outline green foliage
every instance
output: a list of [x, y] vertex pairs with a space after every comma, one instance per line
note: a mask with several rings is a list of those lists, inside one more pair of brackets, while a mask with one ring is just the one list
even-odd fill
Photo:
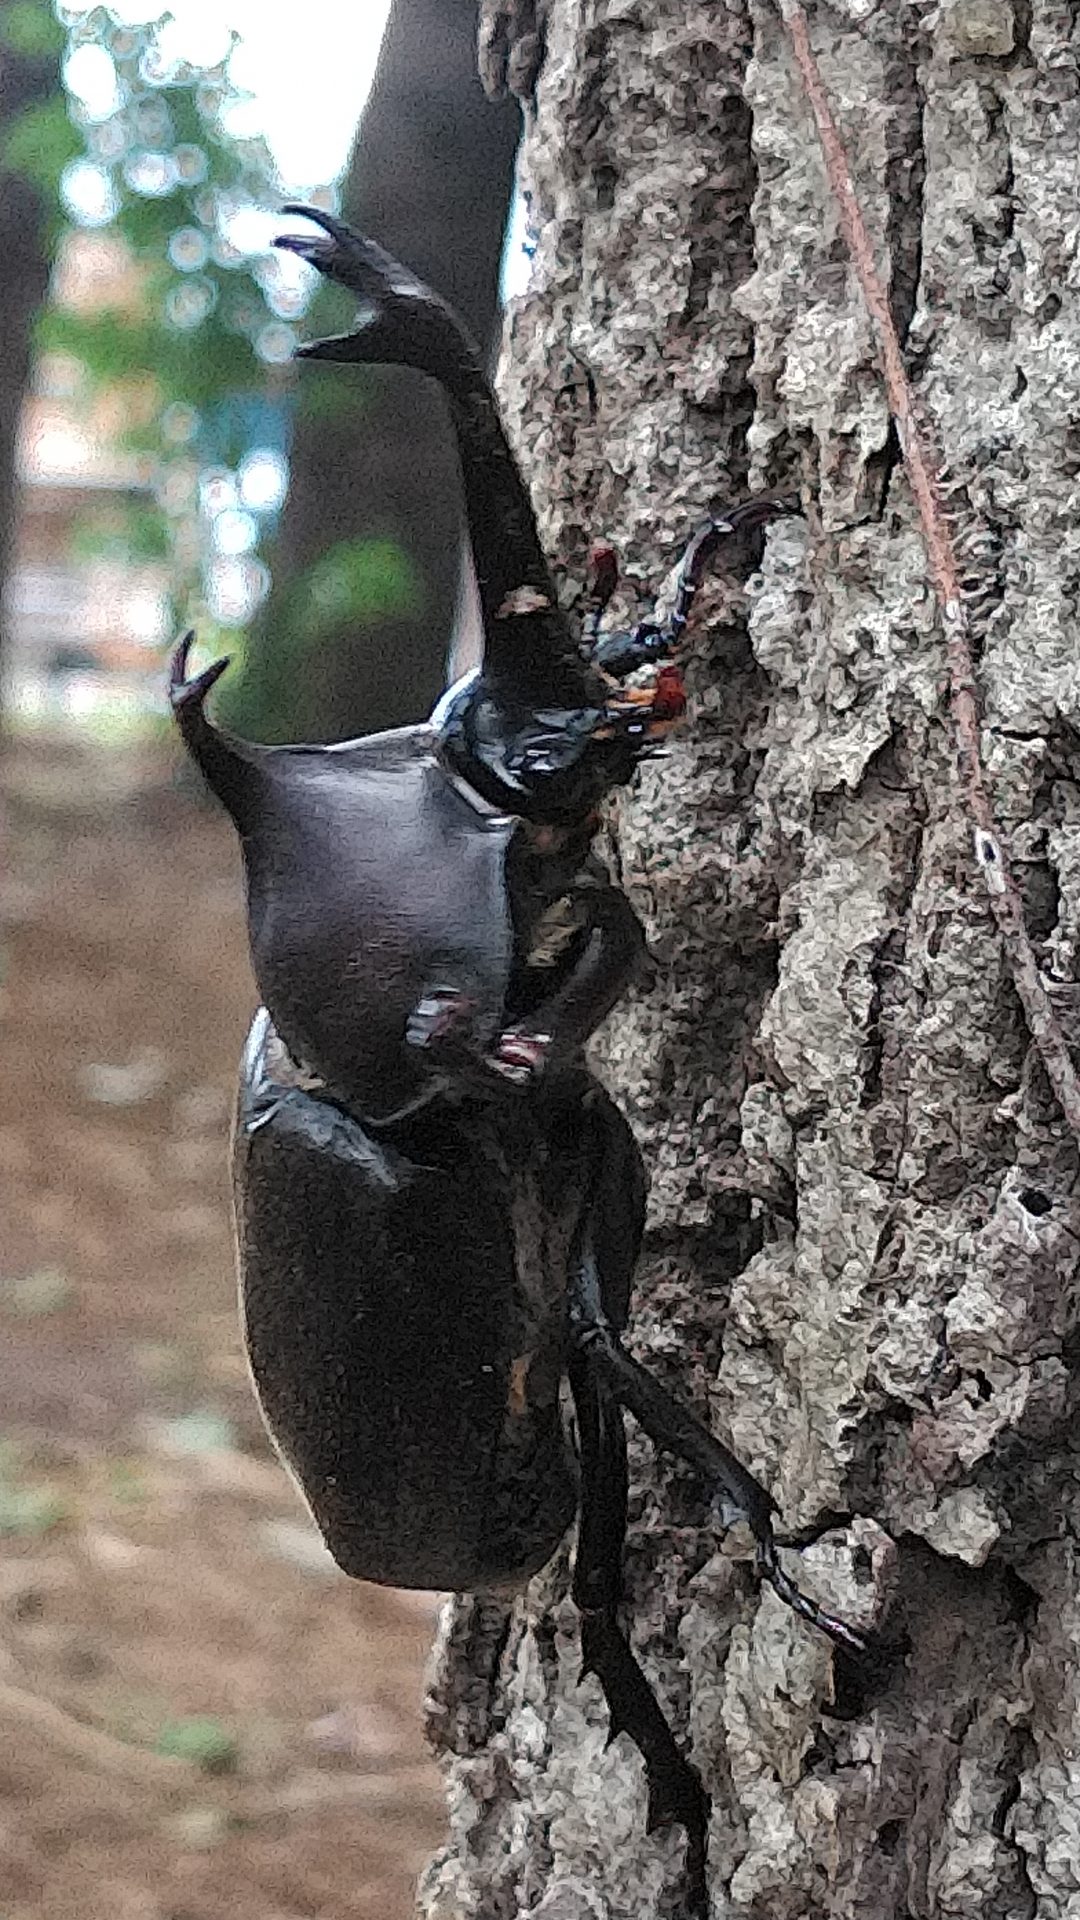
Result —
[[[279, 195], [263, 142], [232, 137], [228, 115], [244, 97], [230, 80], [229, 59], [210, 69], [167, 61], [158, 38], [167, 13], [154, 23], [130, 26], [104, 5], [59, 23], [48, 0], [0, 0], [0, 45], [47, 52], [75, 84], [100, 88], [87, 99], [62, 94], [26, 110], [11, 123], [0, 147], [0, 164], [30, 177], [55, 208], [66, 201], [72, 226], [99, 226], [121, 241], [128, 266], [114, 270], [118, 293], [107, 309], [81, 301], [47, 307], [38, 321], [37, 349], [75, 358], [85, 373], [88, 400], [132, 392], [122, 444], [141, 455], [154, 495], [108, 536], [110, 551], [137, 559], [168, 555], [173, 575], [172, 596], [181, 619], [204, 622], [218, 504], [209, 507], [193, 481], [201, 469], [227, 480], [254, 446], [282, 449], [286, 436], [283, 385], [277, 366], [288, 360], [293, 337], [288, 322], [298, 304], [288, 264], [238, 244], [237, 219], [274, 206]], [[96, 65], [75, 58], [92, 47]]]
[[158, 329], [152, 316], [134, 316], [104, 308], [90, 313], [48, 305], [42, 312], [36, 329], [36, 342], [39, 352], [57, 351], [71, 353], [96, 385], [105, 386], [128, 379], [141, 367], [149, 367]]
[[69, 1518], [69, 1503], [59, 1489], [50, 1483], [32, 1478], [18, 1451], [11, 1443], [1, 1442], [0, 1447], [0, 1536], [35, 1537], [48, 1533]]
[[45, 309], [37, 326], [38, 351], [61, 351], [73, 355], [97, 384], [104, 386], [124, 381], [143, 371], [151, 372], [159, 394], [159, 405], [149, 433], [143, 425], [132, 425], [124, 435], [124, 444], [142, 451], [160, 451], [163, 458], [169, 457], [161, 442], [161, 414], [174, 401], [205, 409], [222, 397], [260, 382], [261, 370], [254, 366], [250, 341], [230, 329], [215, 329], [211, 340], [204, 339], [201, 330], [171, 335], [163, 342], [161, 320], [153, 310], [141, 315], [106, 309], [89, 312], [54, 307]]
[[276, 598], [272, 644], [263, 633], [256, 672], [247, 670], [241, 653], [240, 672], [228, 675], [221, 685], [218, 710], [226, 724], [247, 737], [270, 741], [302, 735], [316, 716], [304, 713], [298, 687], [312, 695], [317, 686], [320, 665], [336, 646], [394, 620], [422, 617], [428, 600], [421, 572], [405, 548], [387, 538], [359, 537], [340, 541], [326, 551]]
[[[358, 422], [370, 411], [372, 395], [383, 371], [380, 367], [353, 366], [344, 379], [341, 365], [311, 360], [306, 363], [295, 396], [296, 417], [309, 421], [341, 422], [348, 417]], [[306, 329], [312, 338], [326, 338], [351, 330], [356, 314], [356, 296], [332, 282], [320, 279], [315, 287], [306, 312]]]
[[[352, 420], [358, 425], [370, 411], [373, 386], [383, 370], [376, 368], [348, 369], [349, 377], [343, 379], [341, 366], [313, 360], [305, 364], [303, 376], [297, 391], [295, 403], [297, 418], [310, 423], [331, 422], [339, 429], [345, 420]], [[322, 332], [313, 325], [311, 333]]]
[[421, 578], [408, 553], [394, 541], [372, 538], [358, 538], [341, 541], [330, 548], [298, 579], [288, 595], [289, 628], [300, 643], [312, 644], [347, 626], [361, 626], [396, 616], [415, 616], [423, 610], [424, 598]]
[[0, 13], [0, 46], [19, 56], [31, 58], [60, 60], [66, 41], [66, 35], [47, 0], [7, 0]]
[[123, 563], [168, 561], [171, 549], [168, 520], [156, 505], [141, 499], [131, 498], [117, 503], [105, 524], [82, 517], [75, 531], [71, 550], [74, 557], [81, 560], [106, 559]]
[[56, 198], [64, 170], [83, 150], [82, 139], [70, 120], [63, 98], [59, 96], [30, 106], [12, 120], [0, 145], [0, 169], [29, 179], [50, 201]]

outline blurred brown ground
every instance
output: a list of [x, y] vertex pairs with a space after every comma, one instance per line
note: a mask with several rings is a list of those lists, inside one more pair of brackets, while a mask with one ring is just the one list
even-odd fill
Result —
[[7, 752], [0, 889], [0, 1073], [0, 1915], [6, 1920], [406, 1920], [415, 1875], [444, 1832], [440, 1787], [420, 1734], [420, 1683], [436, 1603], [347, 1582], [321, 1556], [297, 1495], [269, 1452], [248, 1387], [236, 1328], [225, 1153], [235, 1060], [254, 997], [243, 946], [238, 865], [231, 832], [173, 786], [161, 750], [81, 756], [32, 745]]

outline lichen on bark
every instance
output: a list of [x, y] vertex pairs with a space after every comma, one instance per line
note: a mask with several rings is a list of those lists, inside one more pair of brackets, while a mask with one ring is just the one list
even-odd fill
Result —
[[[891, 1658], [857, 1676], [753, 1581], [741, 1533], [724, 1538], [693, 1478], [639, 1444], [626, 1587], [633, 1642], [713, 1795], [712, 1894], [716, 1917], [1078, 1920], [1080, 1909], [1076, 1383], [1078, 1158], [1032, 1050], [975, 864], [944, 688], [944, 658], [918, 525], [891, 431], [874, 344], [779, 13], [768, 0], [554, 0], [522, 161], [539, 241], [529, 293], [509, 317], [501, 391], [552, 553], [576, 581], [592, 536], [616, 539], [632, 586], [661, 576], [702, 508], [765, 487], [799, 487], [807, 519], [774, 526], [754, 582], [711, 582], [691, 661], [691, 725], [618, 808], [620, 874], [647, 926], [661, 977], [608, 1023], [598, 1054], [643, 1144], [652, 1179], [648, 1246], [636, 1301], [635, 1350], [706, 1415], [776, 1495], [785, 1527], [806, 1530], [800, 1577], [840, 1612], [881, 1619]], [[1040, 961], [1067, 1029], [1080, 1032], [1080, 661], [1074, 635], [1080, 580], [1080, 28], [1074, 8], [1046, 0], [953, 0], [944, 6], [841, 0], [813, 9], [811, 29], [918, 393], [937, 426], [948, 502], [971, 575], [985, 763]], [[579, 1665], [562, 1561], [512, 1603], [453, 1603], [433, 1687], [452, 1795], [452, 1842], [421, 1890], [430, 1919], [647, 1920], [679, 1912], [679, 1835], [645, 1836], [640, 1759], [621, 1739], [607, 1752], [601, 1698]]]

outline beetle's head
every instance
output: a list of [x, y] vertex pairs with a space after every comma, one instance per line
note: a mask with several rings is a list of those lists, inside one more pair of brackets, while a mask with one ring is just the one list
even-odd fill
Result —
[[598, 679], [592, 704], [534, 704], [523, 700], [485, 666], [456, 681], [443, 695], [430, 719], [445, 757], [456, 773], [493, 805], [536, 821], [570, 826], [592, 815], [607, 792], [629, 781], [638, 762], [669, 731], [686, 706], [679, 669], [665, 667], [649, 689], [613, 689]]

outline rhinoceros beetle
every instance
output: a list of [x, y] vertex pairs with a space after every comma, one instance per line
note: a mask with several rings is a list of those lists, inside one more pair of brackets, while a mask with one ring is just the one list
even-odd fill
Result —
[[[577, 631], [561, 605], [478, 352], [449, 306], [377, 246], [323, 212], [293, 206], [320, 230], [278, 240], [361, 300], [355, 331], [301, 348], [305, 357], [408, 366], [441, 384], [454, 418], [485, 637], [483, 665], [448, 689], [429, 722], [331, 746], [260, 747], [227, 735], [208, 720], [205, 698], [228, 661], [188, 679], [189, 635], [175, 653], [169, 691], [181, 735], [243, 841], [252, 960], [262, 999], [244, 1054], [233, 1157], [244, 1333], [262, 1413], [338, 1564], [353, 1577], [411, 1587], [473, 1590], [522, 1583], [550, 1558], [577, 1515], [573, 1597], [580, 1610], [584, 1668], [600, 1680], [614, 1732], [626, 1731], [645, 1757], [650, 1825], [676, 1820], [687, 1830], [690, 1907], [704, 1913], [707, 1794], [675, 1741], [618, 1621], [628, 1494], [624, 1408], [658, 1444], [687, 1460], [756, 1537], [758, 1569], [785, 1601], [839, 1644], [859, 1649], [862, 1636], [801, 1593], [778, 1559], [770, 1497], [726, 1447], [626, 1352], [621, 1340], [644, 1222], [645, 1174], [629, 1125], [583, 1060], [583, 1045], [642, 966], [643, 930], [592, 850], [599, 804], [677, 720], [685, 701], [675, 657], [703, 571], [722, 541], [796, 509], [785, 499], [757, 499], [702, 523], [685, 550], [671, 617], [618, 635], [600, 631], [617, 572], [610, 548], [597, 548]], [[575, 1440], [563, 1402], [564, 1381], [573, 1400]]]

